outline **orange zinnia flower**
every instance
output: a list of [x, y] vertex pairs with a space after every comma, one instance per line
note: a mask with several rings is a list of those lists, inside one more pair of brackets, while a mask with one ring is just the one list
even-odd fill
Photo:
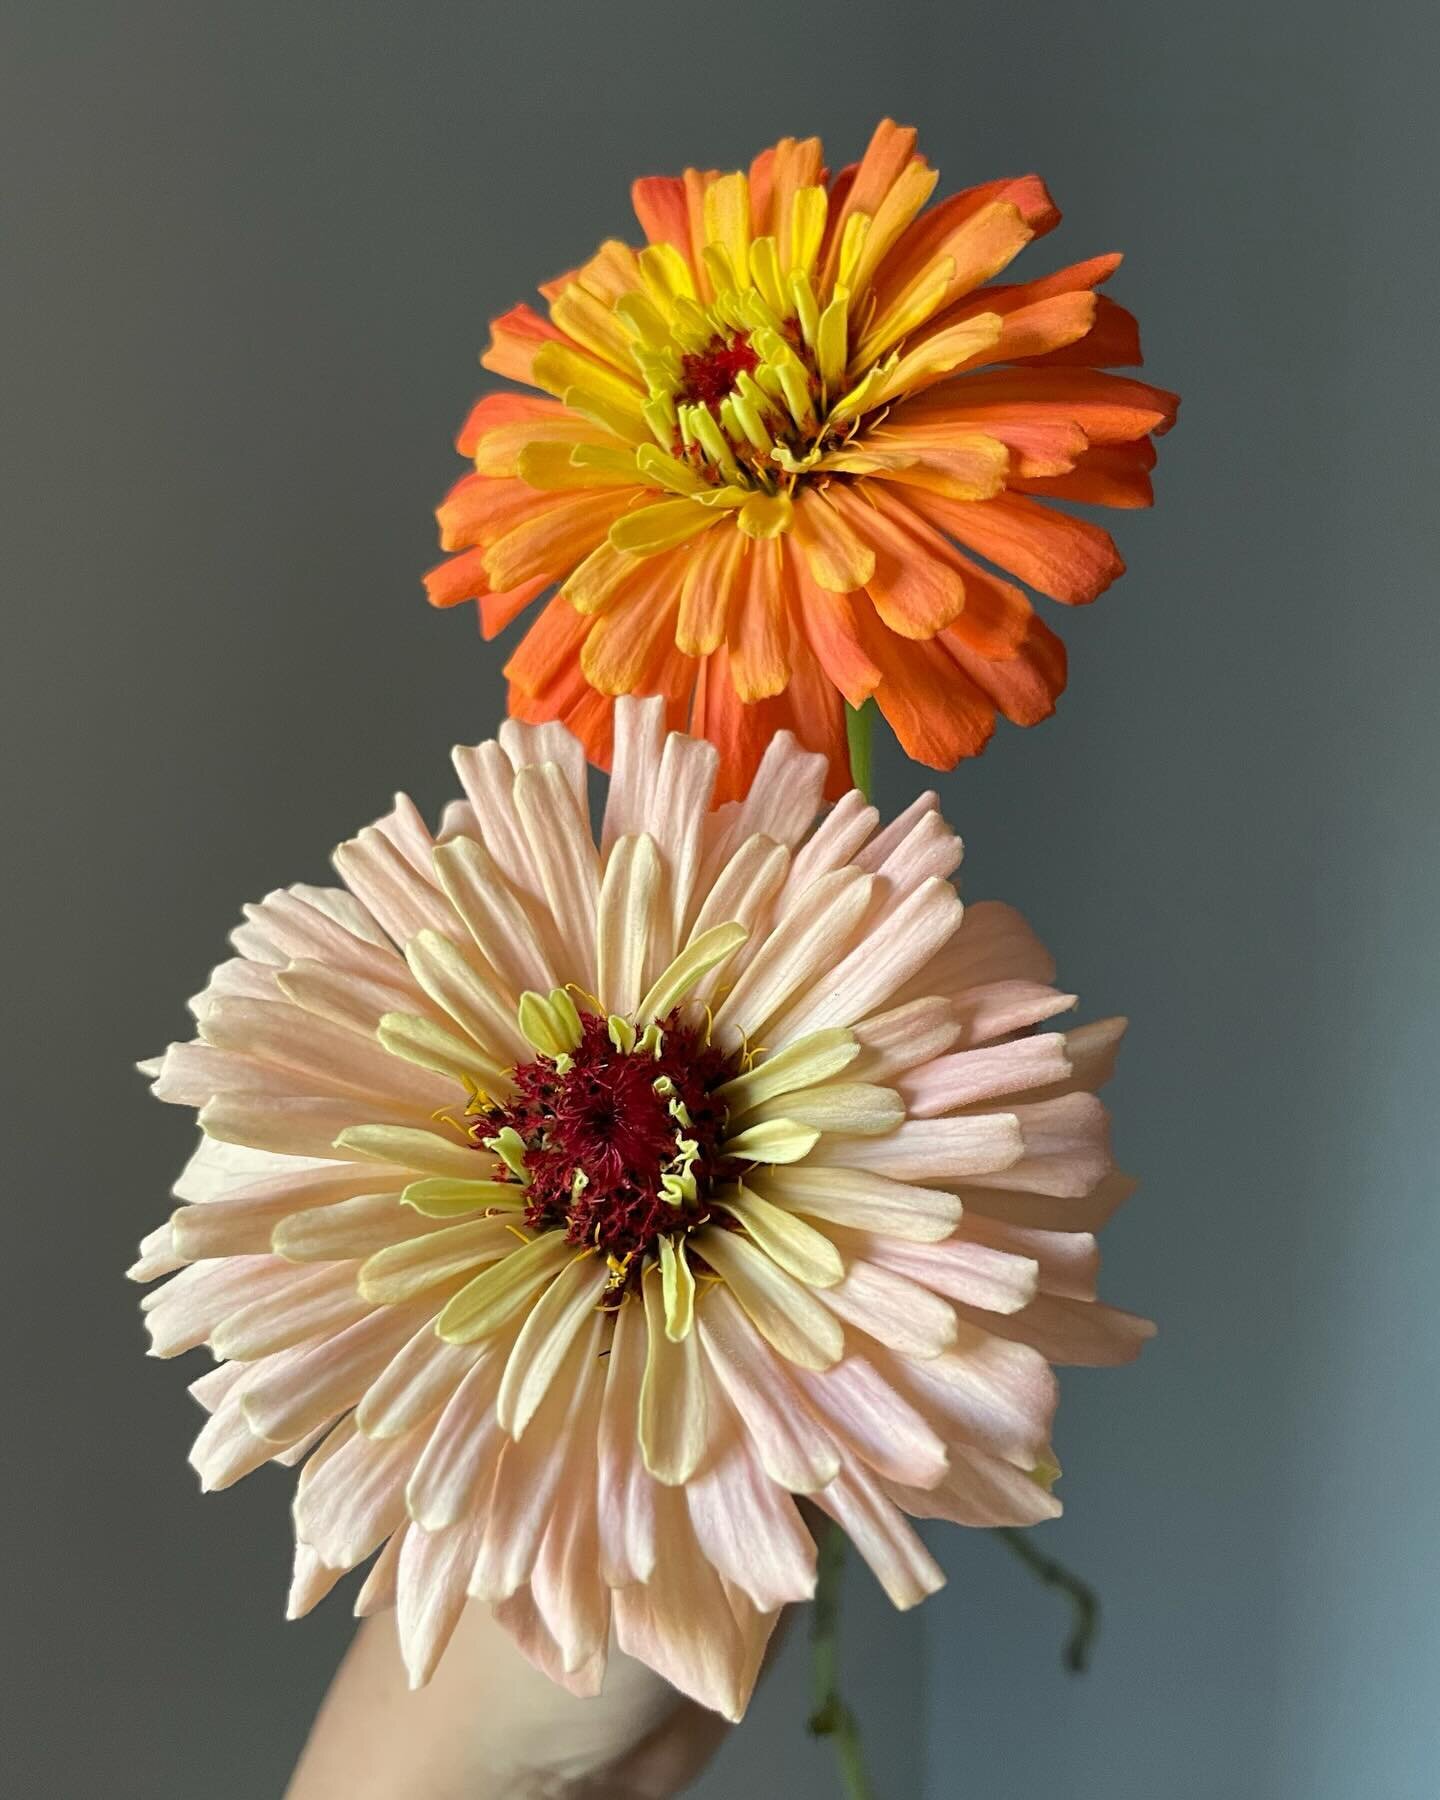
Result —
[[477, 599], [484, 635], [493, 637], [546, 589], [561, 585], [507, 665], [512, 715], [533, 722], [561, 718], [608, 767], [613, 695], [663, 694], [671, 723], [712, 739], [722, 751], [722, 799], [744, 791], [768, 741], [782, 727], [830, 758], [833, 794], [848, 785], [844, 707], [873, 697], [911, 758], [941, 769], [983, 749], [999, 712], [1020, 725], [1046, 718], [1065, 682], [1065, 650], [1009, 575], [1065, 604], [1092, 601], [1125, 566], [1106, 531], [1043, 502], [1051, 498], [1133, 508], [1151, 502], [1152, 437], [1174, 421], [1174, 395], [1101, 370], [1142, 360], [1133, 316], [1097, 292], [1121, 259], [1102, 255], [1026, 284], [994, 284], [1019, 251], [1060, 217], [1037, 176], [990, 182], [926, 208], [938, 175], [915, 150], [915, 131], [884, 121], [860, 162], [829, 180], [818, 139], [782, 140], [742, 172], [642, 178], [632, 192], [646, 248], [608, 240], [585, 266], [543, 287], [549, 318], [522, 304], [496, 322], [482, 365], [547, 395], [489, 394], [474, 407], [457, 445], [475, 464], [438, 509], [447, 560], [426, 578], [434, 605]]

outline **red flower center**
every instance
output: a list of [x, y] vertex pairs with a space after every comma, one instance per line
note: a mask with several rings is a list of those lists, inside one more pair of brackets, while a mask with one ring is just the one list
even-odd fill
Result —
[[717, 333], [702, 351], [681, 355], [682, 385], [674, 397], [679, 404], [703, 404], [714, 409], [734, 391], [740, 374], [753, 371], [759, 365], [759, 357], [751, 347], [748, 332], [741, 331], [727, 338]]
[[[729, 1112], [714, 1090], [737, 1073], [739, 1059], [707, 1043], [702, 1030], [681, 1023], [677, 1012], [661, 1023], [660, 1054], [639, 1046], [627, 1054], [612, 1043], [605, 1018], [582, 1015], [582, 1041], [563, 1067], [544, 1055], [513, 1070], [514, 1096], [507, 1105], [488, 1113], [471, 1128], [478, 1144], [511, 1127], [524, 1142], [529, 1198], [524, 1218], [532, 1229], [564, 1229], [569, 1242], [594, 1246], [620, 1260], [632, 1259], [638, 1275], [642, 1256], [663, 1232], [700, 1225], [708, 1216], [708, 1198], [726, 1165], [721, 1150]], [[694, 1180], [695, 1201], [679, 1206], [661, 1190], [663, 1176], [682, 1171]], [[511, 1178], [502, 1163], [499, 1178]]]

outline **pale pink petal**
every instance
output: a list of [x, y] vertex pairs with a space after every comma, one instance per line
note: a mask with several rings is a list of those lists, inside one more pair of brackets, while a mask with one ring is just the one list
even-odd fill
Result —
[[987, 1186], [1076, 1197], [1090, 1193], [1113, 1168], [1105, 1109], [1093, 1094], [1078, 1092], [1061, 1098], [1015, 1106], [1010, 1110], [1021, 1129], [1025, 1155], [1006, 1168], [989, 1172]]
[[169, 1358], [208, 1341], [222, 1318], [248, 1304], [288, 1290], [296, 1278], [292, 1267], [276, 1256], [247, 1256], [200, 1262], [180, 1271], [161, 1287], [147, 1295], [142, 1303], [153, 1357]]
[[467, 1603], [467, 1580], [476, 1555], [481, 1526], [472, 1518], [432, 1533], [415, 1526], [405, 1532], [399, 1553], [396, 1580], [397, 1627], [401, 1651], [412, 1691], [428, 1683]]
[[528, 843], [514, 805], [514, 767], [496, 742], [489, 742], [475, 747], [457, 747], [453, 753], [454, 765], [473, 809], [486, 850], [511, 886], [520, 894], [538, 900], [541, 890]]
[[654, 1567], [655, 1549], [654, 1481], [643, 1465], [638, 1438], [638, 1410], [648, 1337], [640, 1309], [631, 1304], [622, 1307], [615, 1319], [598, 1427], [596, 1500], [599, 1524], [598, 1562], [604, 1579], [611, 1587], [648, 1579]]
[[320, 1158], [332, 1150], [341, 1132], [360, 1125], [416, 1126], [426, 1117], [419, 1109], [399, 1103], [389, 1105], [328, 1096], [272, 1098], [259, 1094], [232, 1093], [216, 1097], [203, 1106], [198, 1119], [202, 1129], [213, 1138], [291, 1156]]
[[777, 915], [784, 916], [817, 879], [852, 862], [874, 831], [880, 814], [857, 789], [851, 789], [838, 800], [808, 839], [797, 849], [777, 904]]
[[541, 1617], [527, 1584], [491, 1608], [493, 1615], [510, 1636], [521, 1654], [544, 1675], [579, 1698], [592, 1698], [599, 1694], [604, 1680], [606, 1658], [603, 1650], [581, 1669], [572, 1673], [565, 1670], [562, 1653]]
[[741, 1588], [760, 1612], [774, 1612], [787, 1603], [809, 1599], [814, 1593], [816, 1570], [815, 1546], [791, 1497], [767, 1475], [737, 1432], [723, 1445], [685, 1489], [690, 1519], [703, 1554], [721, 1575]]
[[515, 776], [514, 799], [558, 938], [568, 949], [572, 978], [587, 992], [594, 988], [594, 936], [599, 887], [599, 864], [587, 819], [561, 771], [553, 763], [524, 768]]
[[370, 1569], [353, 1603], [356, 1618], [370, 1617], [395, 1607], [399, 1556], [410, 1527], [402, 1524], [384, 1543]]
[[925, 881], [840, 961], [769, 1028], [769, 1048], [779, 1049], [796, 1037], [827, 1026], [849, 1025], [896, 999], [915, 971], [959, 928], [963, 909], [952, 885], [934, 877]]
[[340, 1332], [369, 1314], [372, 1305], [360, 1296], [355, 1285], [356, 1265], [350, 1262], [323, 1266], [313, 1273], [299, 1273], [291, 1269], [289, 1280], [256, 1299], [228, 1311], [209, 1335], [215, 1355], [250, 1362], [321, 1334]]
[[[440, 1339], [434, 1330], [433, 1304], [421, 1304], [416, 1310], [424, 1321], [383, 1367], [365, 1391], [356, 1408], [356, 1422], [362, 1433], [375, 1439], [398, 1436], [430, 1418], [445, 1405], [484, 1351], [484, 1345], [452, 1344]], [[412, 1317], [410, 1308], [390, 1308], [405, 1317]]]
[[998, 902], [976, 902], [967, 907], [964, 925], [918, 973], [907, 998], [924, 993], [960, 994], [969, 987], [1002, 981], [1050, 982], [1054, 975], [1054, 960], [1017, 910]]
[[649, 945], [663, 871], [654, 840], [646, 836], [627, 836], [617, 840], [608, 858], [598, 901], [596, 933], [597, 996], [606, 1011], [627, 1018], [634, 1014], [646, 989]]
[[871, 901], [872, 880], [849, 868], [821, 878], [807, 891], [803, 905], [798, 905], [788, 918], [780, 922], [757, 951], [714, 1016], [716, 1041], [737, 1046], [745, 1038], [756, 1039], [779, 1009], [797, 992], [829, 968], [838, 948], [849, 944]]
[[815, 1498], [816, 1503], [836, 1519], [877, 1578], [892, 1603], [900, 1610], [908, 1610], [945, 1584], [945, 1575], [900, 1511], [886, 1495], [878, 1479], [853, 1465]]
[[877, 1265], [907, 1277], [952, 1300], [997, 1313], [1014, 1314], [1033, 1300], [1039, 1287], [1039, 1269], [1035, 1261], [956, 1236], [936, 1243], [903, 1242], [869, 1234], [857, 1234], [857, 1253]]
[[914, 1066], [938, 1058], [959, 1040], [962, 1030], [951, 1001], [937, 996], [927, 996], [856, 1022], [850, 1027], [862, 1050], [851, 1070], [856, 1078], [887, 1083]]
[[[261, 1181], [293, 1184], [297, 1192], [307, 1193], [311, 1182], [345, 1175], [348, 1166], [333, 1155], [317, 1159], [297, 1158], [201, 1136], [195, 1149], [171, 1191], [179, 1199], [201, 1204], [249, 1192]], [[297, 1208], [307, 1203], [303, 1198], [296, 1201]]]
[[641, 827], [657, 844], [666, 876], [658, 911], [648, 974], [651, 981], [665, 968], [684, 939], [694, 910], [692, 900], [700, 873], [704, 827], [719, 763], [715, 746], [705, 741], [672, 734], [665, 741]]
[[1081, 1196], [1058, 1196], [966, 1186], [961, 1191], [967, 1215], [981, 1215], [1016, 1226], [1046, 1231], [1097, 1232], [1137, 1188], [1134, 1178], [1115, 1172], [1105, 1177], [1089, 1194]]
[[597, 1436], [586, 1420], [571, 1435], [561, 1486], [562, 1500], [554, 1507], [531, 1574], [530, 1589], [534, 1602], [560, 1650], [565, 1672], [575, 1674], [605, 1650], [610, 1630], [610, 1596], [599, 1574], [599, 1534], [594, 1499], [597, 1489]]
[[310, 1432], [352, 1405], [417, 1328], [415, 1308], [381, 1308], [345, 1329], [317, 1339], [298, 1357], [272, 1366], [262, 1361], [253, 1380], [246, 1384], [240, 1405], [248, 1425], [259, 1436], [285, 1445]]
[[840, 1444], [882, 1476], [919, 1487], [933, 1486], [947, 1468], [946, 1445], [921, 1414], [864, 1357], [852, 1354], [825, 1372], [796, 1371], [795, 1380]]
[[955, 996], [951, 1003], [954, 1016], [960, 1028], [958, 1041], [967, 1048], [1008, 1037], [1074, 1008], [1078, 997], [1063, 993], [1044, 983], [1016, 980], [994, 982], [970, 988]]
[[324, 890], [298, 886], [270, 893], [261, 903], [243, 908], [246, 923], [231, 933], [231, 941], [244, 957], [281, 967], [297, 959], [314, 959], [336, 969], [382, 980], [394, 978], [396, 960], [394, 951], [379, 932], [376, 922], [348, 895], [332, 895], [349, 903], [348, 910], [320, 903]]
[[918, 822], [928, 814], [938, 811], [940, 798], [932, 789], [923, 793], [885, 827], [878, 831], [853, 859], [857, 866], [870, 872], [876, 872], [895, 848], [903, 842]]
[[472, 838], [459, 838], [436, 851], [435, 874], [485, 962], [512, 1003], [525, 990], [547, 992], [560, 981], [554, 961], [555, 948], [546, 942], [554, 936], [553, 930], [540, 928], [530, 910], [506, 879], [488, 851]]
[[171, 1221], [167, 1220], [161, 1225], [145, 1235], [140, 1241], [138, 1258], [126, 1271], [127, 1279], [138, 1282], [149, 1282], [185, 1266], [192, 1258], [179, 1252], [175, 1243]]
[[293, 1176], [274, 1177], [236, 1188], [229, 1197], [185, 1206], [171, 1218], [175, 1247], [189, 1260], [248, 1254], [266, 1254], [272, 1247], [272, 1233], [282, 1221], [304, 1211], [323, 1207], [349, 1198], [376, 1181], [373, 1173], [355, 1169], [354, 1165], [331, 1165], [315, 1170], [303, 1170]]
[[556, 721], [532, 725], [508, 718], [500, 726], [497, 734], [498, 742], [516, 771], [532, 765], [551, 763], [557, 766], [565, 777], [578, 804], [583, 808], [587, 805], [587, 765], [583, 747], [570, 731]]
[[756, 1193], [795, 1212], [833, 1224], [909, 1240], [934, 1241], [949, 1236], [961, 1219], [962, 1203], [956, 1196], [935, 1188], [903, 1183], [873, 1172], [801, 1164], [753, 1171], [746, 1180]]
[[906, 1511], [920, 1518], [937, 1518], [972, 1527], [1028, 1526], [1059, 1516], [1062, 1504], [1039, 1482], [1013, 1465], [975, 1450], [957, 1448], [946, 1476], [934, 1488], [922, 1490], [887, 1484], [887, 1493]]
[[605, 1264], [595, 1256], [581, 1254], [568, 1264], [531, 1306], [506, 1364], [497, 1399], [497, 1415], [503, 1429], [514, 1438], [522, 1437], [569, 1355], [572, 1346], [590, 1321], [609, 1275]]
[[1006, 1341], [967, 1323], [961, 1324], [953, 1350], [931, 1358], [915, 1358], [874, 1351], [879, 1368], [904, 1392], [952, 1448], [957, 1442], [1026, 1467], [1033, 1466], [1048, 1442], [1058, 1397], [1058, 1383], [1046, 1360], [1030, 1346]]
[[291, 1092], [354, 1094], [367, 1100], [402, 1101], [428, 1113], [453, 1098], [452, 1085], [426, 1070], [392, 1057], [373, 1039], [291, 1003], [228, 998], [217, 1001], [201, 1024], [201, 1036], [211, 1046], [282, 1068], [292, 1076]]
[[503, 1368], [504, 1352], [493, 1344], [486, 1344], [480, 1357], [462, 1379], [430, 1430], [407, 1487], [407, 1510], [418, 1525], [433, 1532], [451, 1525], [487, 1500], [500, 1452], [507, 1442], [495, 1416], [495, 1397]]
[[458, 926], [453, 910], [429, 879], [422, 877], [383, 833], [369, 826], [335, 850], [333, 861], [344, 882], [396, 943], [402, 945], [426, 928], [452, 934]]
[[287, 1600], [286, 1617], [294, 1621], [307, 1615], [329, 1592], [346, 1571], [327, 1567], [309, 1546], [297, 1543], [295, 1547], [292, 1579]]
[[1099, 1265], [1099, 1248], [1094, 1235], [1088, 1232], [1046, 1231], [1009, 1224], [977, 1214], [967, 1215], [959, 1235], [970, 1241], [1016, 1257], [1030, 1259], [1038, 1268], [1039, 1290], [1084, 1301], [1094, 1301]]
[[305, 1471], [316, 1470], [298, 1489], [294, 1509], [297, 1536], [312, 1547], [332, 1568], [351, 1568], [371, 1554], [405, 1519], [405, 1486], [421, 1447], [417, 1434], [380, 1443], [353, 1433], [316, 1468], [314, 1457]]
[[994, 1185], [997, 1174], [1019, 1163], [1024, 1151], [1024, 1140], [1013, 1112], [925, 1120], [909, 1120], [880, 1138], [823, 1139], [808, 1158], [808, 1166], [841, 1166], [888, 1175], [901, 1181], [937, 1181], [952, 1183], [983, 1174]]
[[961, 1306], [961, 1317], [1003, 1336], [1036, 1347], [1052, 1364], [1088, 1366], [1110, 1366], [1132, 1361], [1157, 1329], [1151, 1321], [1110, 1306], [1041, 1294], [1023, 1312], [1009, 1317], [978, 1313]]
[[1065, 1081], [1073, 1071], [1066, 1052], [1066, 1037], [1058, 1032], [1023, 1038], [1003, 1045], [957, 1052], [915, 1067], [894, 1082], [912, 1118], [930, 1118], [965, 1107]]
[[590, 1328], [573, 1341], [559, 1377], [552, 1383], [526, 1436], [506, 1443], [497, 1466], [484, 1538], [471, 1580], [470, 1593], [494, 1604], [528, 1583], [563, 1475], [570, 1434], [579, 1429], [594, 1429], [594, 1413], [600, 1399], [604, 1363], [599, 1356], [603, 1320], [595, 1313]]
[[854, 1261], [849, 1265], [845, 1279], [836, 1286], [818, 1292], [823, 1303], [849, 1325], [875, 1339], [879, 1343], [913, 1356], [937, 1355], [954, 1343], [957, 1328], [953, 1306], [926, 1288], [894, 1272], [863, 1261]]

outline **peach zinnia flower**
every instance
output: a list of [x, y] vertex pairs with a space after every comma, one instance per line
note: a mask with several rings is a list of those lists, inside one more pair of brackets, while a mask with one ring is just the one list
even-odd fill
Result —
[[927, 796], [888, 826], [852, 791], [816, 826], [825, 763], [782, 734], [743, 803], [710, 811], [718, 757], [710, 743], [664, 732], [660, 700], [618, 704], [615, 767], [598, 851], [587, 823], [582, 746], [560, 726], [506, 725], [499, 741], [455, 753], [464, 792], [433, 839], [408, 800], [335, 853], [347, 891], [295, 886], [254, 905], [195, 1008], [200, 1034], [149, 1066], [160, 1098], [199, 1107], [204, 1138], [174, 1191], [185, 1204], [143, 1244], [138, 1279], [181, 1270], [146, 1299], [155, 1355], [207, 1345], [220, 1363], [191, 1389], [211, 1414], [191, 1455], [206, 1488], [222, 1488], [266, 1461], [299, 1462], [293, 1614], [378, 1550], [356, 1609], [394, 1605], [411, 1679], [428, 1678], [469, 1595], [489, 1604], [530, 1659], [578, 1692], [596, 1690], [611, 1639], [706, 1705], [740, 1716], [778, 1609], [813, 1592], [816, 1551], [792, 1495], [805, 1495], [841, 1523], [899, 1607], [916, 1603], [943, 1578], [904, 1515], [1024, 1525], [1053, 1516], [1052, 1362], [1114, 1363], [1133, 1355], [1150, 1326], [1093, 1302], [1097, 1228], [1129, 1190], [1112, 1168], [1099, 1100], [1122, 1022], [1031, 1033], [1070, 1006], [1039, 943], [1008, 907], [962, 907], [949, 880], [961, 848]]
[[777, 728], [830, 757], [832, 796], [847, 786], [843, 707], [873, 696], [911, 758], [942, 769], [984, 748], [998, 711], [1021, 725], [1047, 717], [1065, 681], [1064, 646], [1036, 616], [1020, 581], [1065, 604], [1092, 601], [1124, 568], [1108, 534], [1046, 501], [1148, 506], [1153, 434], [1173, 422], [1175, 396], [1102, 370], [1141, 361], [1134, 318], [1097, 292], [1121, 260], [1106, 254], [1020, 285], [994, 283], [1020, 250], [1061, 216], [1036, 176], [996, 181], [953, 195], [926, 211], [938, 175], [915, 151], [916, 132], [882, 122], [861, 162], [827, 181], [819, 139], [782, 140], [743, 172], [644, 178], [632, 190], [646, 248], [609, 240], [585, 266], [543, 287], [549, 319], [523, 304], [495, 322], [483, 366], [549, 396], [492, 393], [475, 406], [457, 445], [475, 464], [438, 509], [444, 549], [457, 553], [426, 578], [435, 605], [477, 598], [486, 637], [497, 634], [547, 588], [562, 584], [507, 665], [512, 715], [566, 721], [601, 767], [610, 765], [610, 695], [664, 694], [671, 725], [708, 737], [722, 749], [721, 798], [742, 792]]

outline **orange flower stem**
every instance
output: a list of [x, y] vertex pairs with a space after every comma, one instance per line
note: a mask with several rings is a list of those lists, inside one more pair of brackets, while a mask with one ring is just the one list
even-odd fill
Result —
[[872, 786], [872, 742], [873, 724], [878, 710], [874, 699], [870, 696], [857, 708], [846, 705], [847, 739], [853, 785], [869, 800], [873, 799]]
[[1021, 1528], [1005, 1527], [992, 1531], [1027, 1567], [1042, 1584], [1059, 1589], [1069, 1601], [1073, 1612], [1072, 1627], [1062, 1652], [1062, 1662], [1069, 1672], [1079, 1674], [1087, 1669], [1099, 1625], [1100, 1601], [1093, 1588], [1061, 1563], [1036, 1549], [1031, 1541], [1029, 1532]]
[[866, 1771], [858, 1722], [840, 1692], [838, 1671], [840, 1591], [846, 1552], [846, 1537], [837, 1522], [828, 1521], [820, 1536], [817, 1581], [811, 1623], [813, 1709], [807, 1725], [813, 1736], [832, 1738], [846, 1800], [875, 1800]]

